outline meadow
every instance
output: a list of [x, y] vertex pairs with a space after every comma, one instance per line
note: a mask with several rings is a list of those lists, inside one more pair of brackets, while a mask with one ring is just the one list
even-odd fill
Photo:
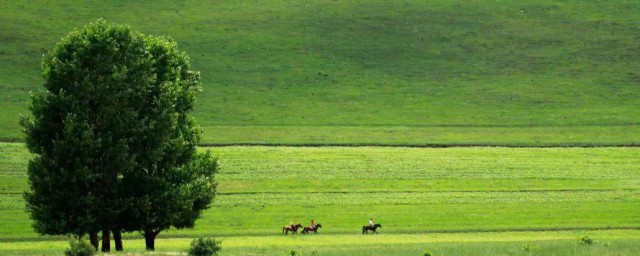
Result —
[[[99, 19], [131, 25], [132, 30], [152, 35], [172, 37], [191, 58], [193, 69], [201, 71], [203, 88], [193, 114], [203, 129], [202, 150], [211, 150], [220, 160], [218, 196], [193, 229], [161, 232], [156, 245], [159, 255], [183, 254], [194, 237], [207, 236], [223, 239], [223, 255], [287, 255], [292, 249], [302, 255], [421, 255], [426, 249], [437, 255], [636, 255], [640, 248], [640, 134], [639, 61], [640, 6], [632, 1], [523, 0], [519, 1], [416, 0], [202, 1], [34, 1], [0, 1], [0, 176], [0, 255], [59, 255], [68, 245], [66, 236], [41, 236], [33, 232], [21, 194], [27, 189], [26, 166], [30, 156], [22, 143], [23, 135], [18, 124], [19, 115], [28, 115], [29, 96], [42, 90], [39, 61], [71, 30]], [[283, 236], [280, 229], [292, 219], [307, 226], [311, 218], [324, 226], [316, 236]], [[125, 234], [125, 253], [145, 254], [140, 234]], [[379, 235], [361, 235], [361, 228], [370, 217], [383, 225]], [[596, 240], [594, 245], [580, 245], [577, 239], [588, 235]]]
[[[211, 209], [206, 210], [194, 229], [166, 231], [161, 234], [157, 243], [158, 251], [167, 253], [186, 250], [191, 239], [200, 236], [216, 237], [223, 240], [224, 255], [283, 255], [293, 249], [304, 255], [316, 254], [321, 255], [380, 255], [391, 254], [416, 255], [428, 249], [441, 255], [468, 255], [481, 254], [504, 255], [631, 255], [639, 249], [640, 187], [639, 169], [640, 148], [491, 148], [481, 147], [457, 148], [339, 147], [217, 147], [208, 149], [220, 158], [221, 171], [218, 176], [218, 195]], [[22, 144], [2, 143], [0, 147], [0, 216], [0, 241], [3, 245], [1, 254], [46, 253], [57, 254], [67, 245], [65, 237], [42, 237], [33, 232], [20, 194], [26, 187], [25, 165], [29, 155]], [[282, 236], [282, 228], [291, 218], [307, 226], [310, 218], [323, 225], [319, 235], [290, 237]], [[383, 225], [376, 237], [361, 235], [361, 229], [370, 217]], [[126, 251], [141, 252], [142, 239], [135, 233], [127, 235]], [[575, 239], [587, 235], [600, 242], [592, 246], [579, 245]], [[531, 245], [531, 251], [522, 250], [524, 245]]]
[[21, 140], [21, 133], [17, 121], [20, 114], [27, 115], [29, 92], [41, 91], [40, 60], [67, 33], [100, 17], [112, 22], [125, 23], [141, 33], [173, 37], [192, 58], [193, 68], [202, 72], [203, 91], [194, 114], [204, 129], [203, 144], [371, 145], [475, 145], [568, 146], [636, 145], [640, 144], [640, 117], [637, 85], [640, 79], [636, 66], [640, 52], [637, 36], [640, 32], [639, 6], [628, 1], [474, 1], [393, 1], [379, 0], [357, 1], [314, 0], [310, 1], [117, 1], [87, 1], [71, 3], [62, 1], [3, 1], [0, 5], [0, 120], [0, 139], [6, 141]]
[[[276, 256], [289, 255], [293, 249], [298, 255], [422, 255], [426, 250], [438, 255], [544, 255], [553, 256], [576, 255], [610, 255], [629, 256], [636, 255], [640, 247], [637, 241], [638, 231], [589, 231], [583, 232], [565, 231], [555, 232], [511, 232], [428, 234], [392, 235], [382, 234], [375, 236], [349, 235], [319, 236], [274, 236], [270, 237], [260, 236], [228, 237], [222, 238], [223, 251], [221, 255], [271, 255]], [[49, 255], [64, 250], [69, 244], [65, 241], [39, 241], [35, 242], [5, 243], [0, 251], [5, 255], [23, 255], [28, 254]], [[140, 250], [144, 245], [142, 241], [125, 239], [124, 243], [128, 253], [115, 253], [115, 255], [130, 255], [134, 253], [142, 255], [175, 255], [187, 248], [191, 240], [190, 238], [165, 238], [155, 253], [151, 254]], [[575, 238], [586, 234], [597, 237], [608, 237], [604, 240], [598, 240], [594, 245], [580, 245]]]

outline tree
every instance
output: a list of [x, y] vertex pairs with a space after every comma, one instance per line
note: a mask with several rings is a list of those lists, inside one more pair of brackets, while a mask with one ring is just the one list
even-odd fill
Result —
[[178, 50], [175, 41], [160, 37], [152, 37], [133, 32], [126, 26], [110, 24], [101, 19], [71, 33], [56, 45], [52, 53], [44, 58], [42, 64], [45, 92], [33, 96], [30, 108], [34, 118], [23, 117], [20, 124], [25, 128], [27, 147], [34, 155], [28, 166], [30, 191], [25, 193], [27, 208], [34, 222], [34, 229], [41, 234], [90, 234], [91, 243], [97, 248], [97, 233], [102, 230], [104, 251], [109, 251], [109, 235], [112, 231], [116, 240], [116, 249], [121, 251], [120, 231], [143, 231], [147, 240], [169, 226], [180, 228], [192, 226], [202, 209], [206, 209], [213, 199], [215, 192], [214, 178], [218, 162], [208, 153], [200, 153], [195, 150], [201, 133], [193, 118], [187, 115], [193, 108], [199, 88], [199, 73], [190, 70], [188, 55]]
[[[203, 210], [208, 208], [213, 199], [215, 192], [216, 185], [211, 178], [217, 170], [217, 162], [208, 152], [204, 154], [198, 154], [190, 163], [177, 168], [162, 169], [158, 168], [149, 173], [145, 172], [129, 181], [141, 185], [135, 186], [138, 200], [135, 207], [129, 208], [133, 211], [124, 214], [135, 227], [139, 227], [145, 238], [146, 250], [155, 250], [154, 240], [160, 232], [171, 227], [180, 228], [192, 228]], [[151, 194], [154, 196], [144, 196]]]

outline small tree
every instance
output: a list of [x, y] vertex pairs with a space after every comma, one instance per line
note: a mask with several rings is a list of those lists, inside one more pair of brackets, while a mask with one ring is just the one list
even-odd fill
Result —
[[169, 227], [192, 227], [201, 210], [206, 209], [213, 199], [215, 192], [214, 177], [218, 163], [210, 154], [195, 152], [201, 131], [188, 113], [192, 110], [199, 87], [199, 73], [192, 71], [186, 54], [177, 50], [176, 42], [165, 38], [145, 36], [131, 31], [127, 26], [115, 25], [100, 20], [71, 33], [56, 45], [52, 53], [44, 58], [42, 64], [45, 92], [33, 96], [31, 107], [34, 119], [23, 117], [20, 124], [25, 128], [27, 147], [34, 155], [28, 170], [30, 189], [24, 196], [36, 230], [42, 234], [90, 234], [92, 244], [97, 247], [97, 232], [103, 231], [103, 251], [109, 251], [110, 232], [114, 233], [117, 249], [121, 250], [120, 231], [142, 231], [147, 241], [147, 249], [154, 250], [153, 240], [160, 231]]

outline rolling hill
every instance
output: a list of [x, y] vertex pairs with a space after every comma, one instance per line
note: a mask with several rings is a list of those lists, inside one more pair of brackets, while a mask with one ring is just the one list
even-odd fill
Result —
[[637, 65], [640, 55], [640, 6], [628, 1], [587, 2], [583, 1], [349, 1], [315, 0], [311, 1], [110, 1], [59, 2], [45, 1], [3, 1], [0, 5], [0, 89], [0, 138], [6, 141], [21, 139], [18, 114], [27, 114], [29, 91], [41, 91], [40, 60], [67, 33], [100, 17], [112, 22], [129, 24], [133, 29], [147, 34], [171, 36], [191, 57], [194, 68], [201, 71], [203, 90], [194, 114], [204, 129], [204, 143], [308, 144], [477, 145], [637, 145], [640, 141], [640, 99], [637, 95], [640, 77]]

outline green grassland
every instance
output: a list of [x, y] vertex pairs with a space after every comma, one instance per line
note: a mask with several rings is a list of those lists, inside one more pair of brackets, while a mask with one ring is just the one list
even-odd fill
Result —
[[[222, 238], [226, 255], [283, 255], [293, 248], [308, 255], [316, 251], [321, 255], [417, 255], [428, 248], [440, 255], [500, 255], [527, 254], [520, 248], [527, 243], [537, 248], [531, 255], [631, 255], [639, 249], [640, 241], [640, 172], [640, 148], [491, 148], [481, 147], [457, 148], [337, 147], [217, 147], [209, 149], [220, 158], [219, 193], [212, 208], [206, 211], [192, 230], [170, 230], [161, 234], [157, 246], [161, 252], [185, 251], [192, 237], [211, 236]], [[27, 188], [25, 168], [29, 155], [22, 144], [0, 143], [0, 243], [6, 244], [0, 254], [58, 253], [66, 246], [65, 237], [40, 237], [32, 231], [20, 192]], [[319, 235], [294, 238], [282, 236], [282, 228], [291, 218], [306, 225], [311, 217], [323, 225]], [[379, 237], [371, 238], [361, 235], [361, 228], [371, 216], [383, 225]], [[143, 246], [138, 234], [127, 234], [126, 250], [141, 250]], [[588, 235], [601, 242], [592, 246], [579, 246], [575, 238]]]
[[394, 1], [378, 0], [356, 1], [313, 0], [309, 1], [98, 1], [1, 1], [0, 6], [0, 129], [0, 139], [12, 140], [21, 138], [18, 115], [27, 114], [28, 92], [41, 90], [40, 58], [73, 29], [101, 17], [113, 22], [125, 23], [146, 34], [171, 36], [192, 57], [193, 67], [202, 72], [203, 88], [195, 113], [204, 130], [203, 144], [248, 144], [492, 145], [550, 146], [559, 145], [638, 145], [640, 141], [640, 100], [638, 96], [640, 45], [636, 37], [640, 32], [640, 6], [631, 1], [508, 1], [504, 0], [484, 1]]
[[[222, 255], [271, 255], [278, 256], [287, 255], [293, 249], [300, 255], [420, 255], [427, 250], [437, 255], [553, 255], [561, 256], [570, 255], [606, 255], [631, 256], [636, 255], [640, 247], [638, 231], [612, 231], [564, 231], [542, 232], [508, 232], [462, 233], [412, 234], [393, 235], [383, 234], [372, 236], [353, 235], [311, 236], [247, 236], [222, 238]], [[62, 241], [44, 241], [5, 243], [0, 251], [4, 255], [23, 255], [28, 254], [51, 255], [56, 254], [68, 247], [68, 242]], [[192, 239], [188, 238], [163, 238], [154, 255], [175, 255], [180, 252], [184, 253]], [[125, 239], [123, 243], [128, 253], [115, 253], [119, 255], [146, 254], [142, 249], [145, 245], [140, 239], [136, 240]], [[586, 236], [594, 237], [606, 237], [589, 246], [577, 243], [576, 238]]]
[[[101, 17], [113, 22], [124, 23], [145, 34], [170, 36], [191, 56], [193, 68], [202, 72], [202, 91], [193, 114], [204, 130], [202, 145], [324, 145], [415, 146], [419, 147], [210, 147], [220, 159], [219, 195], [192, 230], [171, 230], [161, 233], [156, 244], [160, 253], [184, 252], [192, 238], [209, 235], [223, 239], [223, 255], [284, 255], [293, 249], [304, 255], [419, 255], [427, 249], [438, 255], [636, 255], [640, 248], [640, 149], [639, 72], [640, 48], [640, 6], [633, 1], [459, 0], [416, 1], [359, 0], [261, 1], [36, 1], [0, 1], [0, 128], [0, 141], [19, 141], [23, 137], [18, 124], [19, 114], [28, 115], [29, 93], [41, 91], [40, 60], [66, 33]], [[65, 237], [40, 236], [33, 232], [21, 195], [27, 187], [26, 164], [30, 156], [23, 144], [0, 143], [0, 255], [59, 255], [68, 245]], [[311, 218], [324, 225], [317, 236], [282, 236], [282, 227], [291, 219], [306, 225]], [[143, 253], [143, 240], [135, 233], [125, 235], [125, 250], [130, 253]], [[362, 236], [361, 228], [371, 216], [383, 226], [379, 235]], [[598, 240], [594, 246], [579, 245], [575, 239], [587, 235]], [[448, 146], [524, 146], [528, 148]]]

